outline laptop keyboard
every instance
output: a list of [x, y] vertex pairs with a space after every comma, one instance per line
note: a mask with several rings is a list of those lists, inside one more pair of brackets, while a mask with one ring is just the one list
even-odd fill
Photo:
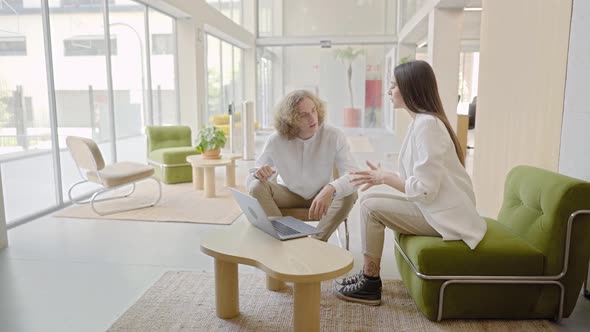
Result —
[[286, 236], [297, 234], [301, 233], [300, 232], [288, 226], [276, 221], [277, 220], [271, 220], [271, 223], [276, 232], [281, 235]]

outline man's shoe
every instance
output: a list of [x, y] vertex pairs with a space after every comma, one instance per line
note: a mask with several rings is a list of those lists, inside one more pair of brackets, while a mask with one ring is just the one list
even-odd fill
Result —
[[348, 301], [361, 303], [371, 305], [380, 305], [381, 301], [381, 297], [382, 283], [381, 279], [373, 280], [367, 279], [363, 273], [356, 283], [343, 286], [336, 286], [337, 296], [342, 299]]
[[360, 271], [355, 274], [345, 278], [341, 279], [336, 279], [334, 282], [339, 289], [339, 286], [345, 286], [357, 283], [359, 280], [364, 274], [364, 272], [362, 268]]

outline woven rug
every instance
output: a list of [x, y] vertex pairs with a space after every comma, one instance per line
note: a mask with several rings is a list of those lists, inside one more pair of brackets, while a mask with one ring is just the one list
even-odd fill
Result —
[[[223, 181], [216, 181], [216, 197], [205, 199], [203, 190], [194, 190], [191, 183], [185, 183], [170, 185], [162, 184], [162, 197], [159, 203], [152, 207], [117, 213], [104, 216], [97, 215], [88, 204], [71, 206], [55, 213], [54, 217], [62, 217], [92, 219], [127, 220], [198, 223], [211, 224], [230, 224], [241, 215], [241, 210], [231, 195], [230, 191], [224, 186]], [[154, 200], [156, 192], [154, 181], [146, 181], [138, 184], [135, 193], [127, 198], [102, 202], [97, 204], [99, 210], [106, 210], [130, 206], [139, 206]], [[243, 186], [239, 186], [235, 189], [245, 191]]]
[[[274, 292], [266, 290], [264, 274], [241, 273], [239, 278], [240, 316], [226, 321], [215, 316], [214, 275], [210, 273], [172, 271], [166, 273], [130, 308], [110, 327], [109, 331], [286, 331], [292, 330], [293, 300], [292, 287], [289, 286], [280, 292]], [[419, 311], [400, 280], [384, 280], [382, 304], [376, 307], [342, 301], [334, 296], [331, 282], [322, 283], [321, 306], [321, 331], [499, 331], [557, 331], [549, 321], [539, 320], [512, 321], [498, 320], [456, 320], [437, 323], [429, 321]]]

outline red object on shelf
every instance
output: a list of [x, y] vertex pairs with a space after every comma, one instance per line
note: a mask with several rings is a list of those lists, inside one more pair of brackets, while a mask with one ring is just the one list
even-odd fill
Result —
[[344, 127], [360, 127], [360, 115], [361, 111], [360, 109], [352, 108], [345, 108], [344, 111]]
[[365, 87], [366, 88], [365, 95], [365, 107], [373, 107], [380, 108], [382, 105], [382, 80], [365, 80]]

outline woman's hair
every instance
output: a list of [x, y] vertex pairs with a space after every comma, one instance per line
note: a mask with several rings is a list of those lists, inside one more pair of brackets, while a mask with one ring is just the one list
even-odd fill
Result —
[[280, 135], [285, 137], [289, 140], [298, 137], [300, 130], [298, 126], [299, 119], [298, 118], [298, 104], [305, 98], [309, 98], [314, 103], [318, 116], [318, 128], [324, 123], [325, 115], [325, 107], [323, 102], [311, 92], [304, 90], [296, 90], [291, 92], [280, 101], [276, 108], [274, 116], [274, 126]]
[[420, 114], [429, 114], [435, 116], [443, 122], [454, 144], [456, 153], [462, 165], [464, 165], [465, 158], [457, 137], [451, 126], [445, 113], [443, 107], [439, 94], [435, 75], [430, 65], [424, 61], [411, 61], [398, 65], [394, 70], [394, 77], [404, 102], [409, 111]]

